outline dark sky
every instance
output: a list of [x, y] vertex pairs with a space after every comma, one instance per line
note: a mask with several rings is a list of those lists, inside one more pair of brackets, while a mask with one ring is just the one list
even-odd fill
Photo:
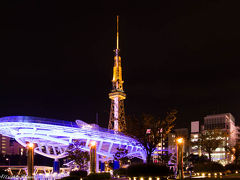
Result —
[[177, 127], [186, 127], [190, 125], [190, 121], [201, 120], [207, 114], [231, 112], [235, 116], [238, 124], [240, 121], [240, 66], [240, 45], [239, 4], [229, 0], [201, 1], [173, 1], [169, 0], [155, 4], [146, 1], [142, 3], [138, 1], [102, 1], [95, 2], [91, 1], [87, 4], [83, 4], [84, 1], [11, 1], [1, 2], [0, 13], [0, 116], [15, 115], [29, 115], [68, 120], [81, 119], [88, 122], [95, 122], [95, 112], [99, 112], [99, 123], [104, 126], [108, 123], [108, 115], [110, 107], [110, 101], [107, 96], [111, 89], [111, 84], [113, 60], [113, 51], [115, 47], [116, 15], [120, 14], [120, 45], [123, 67], [124, 87], [127, 97], [125, 104], [127, 114], [136, 114], [147, 113], [158, 114], [173, 108], [178, 109]]

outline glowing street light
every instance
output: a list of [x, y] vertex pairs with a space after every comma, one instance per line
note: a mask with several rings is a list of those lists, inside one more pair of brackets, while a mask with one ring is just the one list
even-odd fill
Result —
[[34, 179], [33, 175], [34, 171], [34, 144], [30, 142], [27, 144], [28, 154], [27, 160], [28, 174], [28, 179], [32, 180]]
[[177, 143], [180, 144], [184, 142], [184, 139], [182, 138], [177, 138]]
[[34, 146], [34, 144], [30, 142], [30, 143], [27, 144], [28, 148], [33, 148]]
[[93, 146], [96, 146], [96, 141], [91, 141], [90, 144], [91, 148]]
[[178, 177], [179, 179], [183, 179], [184, 178], [183, 169], [183, 151], [184, 139], [181, 137], [180, 137], [176, 139], [177, 145], [177, 171]]
[[96, 173], [96, 141], [91, 141], [90, 144], [90, 173]]
[[6, 161], [8, 161], [9, 170], [10, 168], [10, 159], [8, 158], [6, 158]]

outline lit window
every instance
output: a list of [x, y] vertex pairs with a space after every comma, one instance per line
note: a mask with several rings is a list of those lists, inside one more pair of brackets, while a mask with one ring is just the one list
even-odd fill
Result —
[[194, 138], [198, 138], [198, 135], [194, 135]]
[[24, 149], [22, 147], [20, 150], [20, 155], [23, 155]]

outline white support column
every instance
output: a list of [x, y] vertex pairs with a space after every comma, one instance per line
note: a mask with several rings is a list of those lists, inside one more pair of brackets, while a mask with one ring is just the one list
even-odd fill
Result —
[[102, 147], [103, 141], [100, 141], [98, 146], [97, 150], [99, 153]]
[[88, 148], [90, 141], [90, 139], [87, 139], [86, 144], [86, 148]]
[[130, 151], [127, 153], [131, 153], [133, 149], [133, 147], [132, 146], [128, 146], [130, 147]]
[[100, 155], [96, 154], [96, 171], [98, 174], [99, 170], [99, 156]]
[[48, 146], [44, 146], [46, 147], [46, 153], [49, 154], [50, 154], [50, 152]]
[[65, 146], [63, 153], [65, 153], [66, 152], [68, 148], [66, 147]]
[[42, 152], [42, 145], [41, 144], [37, 144], [38, 148], [39, 151]]
[[57, 155], [56, 150], [54, 146], [52, 146], [54, 154], [55, 155]]
[[113, 144], [114, 143], [111, 143], [108, 150], [108, 154], [110, 155]]
[[63, 152], [62, 148], [60, 147], [58, 147], [60, 154], [64, 153]]

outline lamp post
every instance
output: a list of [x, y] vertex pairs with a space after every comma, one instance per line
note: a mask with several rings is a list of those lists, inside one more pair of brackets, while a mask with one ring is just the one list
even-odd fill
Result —
[[8, 167], [10, 170], [10, 158], [6, 158], [6, 161], [8, 161]]
[[95, 141], [91, 141], [90, 144], [90, 173], [96, 173], [96, 142]]
[[183, 169], [183, 151], [184, 139], [182, 138], [178, 138], [176, 139], [177, 147], [177, 175], [178, 179], [182, 179], [184, 178]]
[[34, 171], [34, 145], [33, 143], [29, 143], [27, 144], [28, 154], [27, 160], [28, 174], [28, 179], [32, 180], [34, 179], [33, 175]]

